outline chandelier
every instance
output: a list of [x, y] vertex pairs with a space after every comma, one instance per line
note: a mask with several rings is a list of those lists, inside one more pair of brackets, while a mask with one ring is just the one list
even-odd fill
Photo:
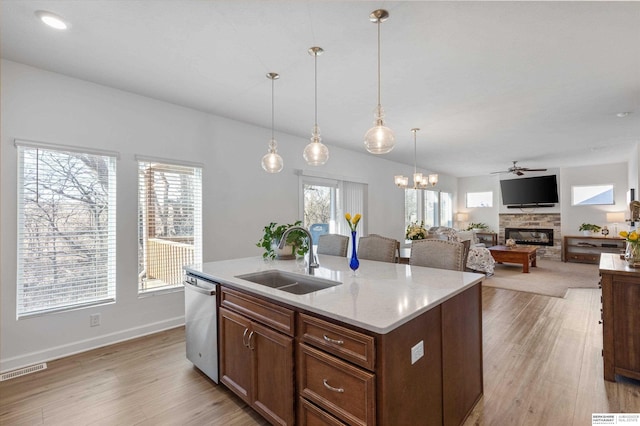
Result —
[[[417, 172], [417, 144], [416, 135], [420, 128], [414, 128], [410, 130], [413, 134], [414, 142], [414, 165], [413, 184], [412, 189], [423, 189], [431, 186], [435, 186], [438, 182], [438, 174], [430, 174], [426, 176]], [[397, 187], [405, 189], [409, 187], [409, 178], [402, 175], [397, 175], [393, 178]]]

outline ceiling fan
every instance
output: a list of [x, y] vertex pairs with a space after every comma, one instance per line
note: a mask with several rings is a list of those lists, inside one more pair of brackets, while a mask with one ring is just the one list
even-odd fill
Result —
[[542, 171], [546, 171], [548, 169], [544, 168], [538, 168], [536, 169], [517, 166], [517, 161], [513, 161], [513, 165], [506, 170], [502, 171], [491, 172], [493, 173], [491, 174], [504, 173], [512, 173], [518, 176], [520, 176], [524, 175], [524, 172]]

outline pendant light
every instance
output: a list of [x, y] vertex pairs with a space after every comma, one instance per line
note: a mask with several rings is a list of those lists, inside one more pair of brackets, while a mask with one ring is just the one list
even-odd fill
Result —
[[378, 103], [375, 112], [374, 126], [365, 133], [364, 140], [365, 146], [368, 152], [375, 154], [384, 154], [389, 152], [394, 148], [395, 142], [395, 137], [393, 131], [384, 125], [384, 111], [381, 105], [381, 88], [380, 65], [381, 61], [380, 46], [380, 24], [388, 19], [389, 13], [383, 9], [374, 10], [370, 15], [370, 21], [377, 24], [378, 36], [378, 47], [377, 70], [378, 84], [377, 89], [378, 97], [377, 99]]
[[271, 135], [268, 152], [262, 159], [262, 168], [269, 173], [279, 173], [283, 168], [283, 159], [277, 152], [277, 142], [274, 137], [274, 81], [279, 78], [279, 74], [275, 73], [267, 73], [266, 77], [272, 81], [272, 106]]
[[[417, 139], [416, 135], [420, 128], [414, 128], [410, 130], [413, 134], [414, 142], [414, 164], [413, 185], [412, 189], [423, 189], [429, 186], [429, 185], [434, 186], [438, 183], [438, 174], [432, 174], [425, 176], [421, 173], [417, 173]], [[400, 188], [405, 189], [409, 187], [408, 184], [409, 178], [402, 175], [396, 175], [394, 178], [394, 183]]]
[[303, 156], [308, 165], [313, 166], [320, 166], [325, 164], [329, 157], [329, 152], [327, 147], [321, 142], [320, 131], [317, 118], [317, 57], [323, 53], [323, 49], [320, 47], [312, 47], [307, 50], [309, 54], [314, 57], [314, 73], [315, 77], [314, 84], [315, 89], [314, 93], [315, 103], [314, 125], [312, 131], [311, 142], [304, 148]]

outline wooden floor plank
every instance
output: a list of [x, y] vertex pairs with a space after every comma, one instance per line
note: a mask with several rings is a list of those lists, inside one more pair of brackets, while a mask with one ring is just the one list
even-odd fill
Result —
[[[598, 412], [640, 412], [640, 382], [622, 378], [616, 383], [604, 381], [602, 361], [602, 327], [598, 323], [600, 312], [600, 289], [570, 289], [565, 299], [488, 287], [484, 287], [483, 294], [484, 394], [466, 421], [465, 425], [590, 425], [591, 414]], [[50, 362], [48, 369], [0, 383], [0, 424], [15, 425], [195, 425], [267, 425], [266, 421], [224, 387], [213, 383], [186, 360], [183, 327]]]

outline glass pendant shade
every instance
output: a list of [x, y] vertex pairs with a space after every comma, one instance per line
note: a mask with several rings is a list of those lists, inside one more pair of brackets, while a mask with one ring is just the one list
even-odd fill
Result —
[[267, 154], [263, 156], [262, 161], [262, 166], [265, 171], [269, 173], [276, 173], [280, 172], [283, 168], [283, 160], [281, 156], [277, 152], [277, 143], [275, 139], [271, 139], [269, 145], [269, 149]]
[[327, 161], [329, 157], [329, 152], [327, 147], [321, 142], [319, 127], [315, 125], [312, 133], [311, 142], [304, 148], [303, 156], [308, 165], [313, 166], [317, 166], [324, 165]]
[[383, 125], [376, 125], [367, 131], [364, 138], [364, 143], [367, 151], [373, 154], [385, 154], [390, 152], [395, 147], [395, 137], [393, 131], [389, 128]]
[[435, 186], [438, 182], [438, 175], [436, 174], [430, 174], [428, 177], [428, 181], [431, 186]]

